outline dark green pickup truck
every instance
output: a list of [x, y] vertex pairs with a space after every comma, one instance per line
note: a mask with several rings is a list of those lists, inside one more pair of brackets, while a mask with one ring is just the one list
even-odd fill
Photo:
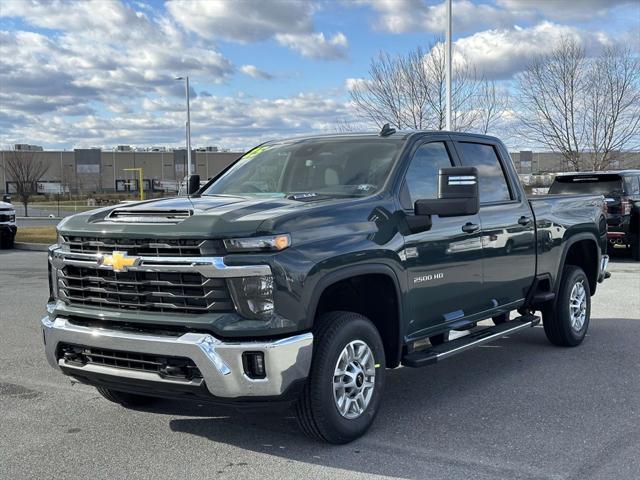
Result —
[[[314, 438], [341, 444], [363, 435], [379, 410], [387, 368], [427, 366], [472, 347], [538, 324], [542, 313], [545, 334], [554, 345], [576, 346], [584, 339], [589, 324], [590, 298], [607, 274], [605, 201], [601, 195], [566, 195], [526, 198], [504, 144], [494, 137], [442, 132], [396, 132], [386, 127], [378, 134], [331, 135], [270, 142], [255, 148], [190, 196], [121, 205], [75, 215], [59, 224], [59, 242], [49, 250], [50, 298], [42, 323], [46, 354], [51, 365], [77, 380], [95, 386], [105, 398], [128, 406], [158, 397], [193, 399], [245, 406], [285, 402], [294, 404], [301, 428]], [[488, 318], [494, 323], [477, 326]]]

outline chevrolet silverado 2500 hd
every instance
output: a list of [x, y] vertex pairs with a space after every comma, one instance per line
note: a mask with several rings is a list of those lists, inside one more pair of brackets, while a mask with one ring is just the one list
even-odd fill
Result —
[[[602, 195], [557, 195], [527, 199], [503, 143], [494, 137], [442, 132], [398, 132], [385, 127], [379, 134], [332, 135], [271, 142], [254, 148], [192, 195], [98, 209], [70, 217], [59, 223], [59, 242], [49, 250], [50, 298], [42, 325], [48, 362], [68, 376], [96, 387], [105, 398], [128, 406], [158, 397], [197, 399], [241, 405], [292, 402], [304, 433], [324, 441], [343, 444], [364, 434], [380, 408], [387, 368], [428, 366], [471, 347], [538, 324], [541, 312], [546, 335], [553, 344], [571, 347], [582, 343], [589, 325], [591, 297], [606, 274], [607, 225]], [[468, 335], [448, 341], [450, 331], [469, 331]], [[477, 326], [484, 319], [493, 319], [492, 326]]]

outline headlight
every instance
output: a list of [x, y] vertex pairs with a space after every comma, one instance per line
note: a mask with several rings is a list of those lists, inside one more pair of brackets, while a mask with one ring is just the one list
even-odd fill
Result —
[[274, 309], [273, 294], [273, 276], [268, 275], [266, 276], [244, 277], [232, 278], [228, 280], [231, 293], [238, 313], [245, 318], [258, 319], [268, 319], [272, 314]]
[[241, 252], [279, 251], [280, 251], [285, 249], [291, 245], [291, 240], [289, 234], [280, 234], [282, 235], [228, 239], [223, 240], [226, 249], [228, 253]]
[[64, 251], [69, 251], [69, 246], [70, 245], [66, 244], [64, 237], [58, 230], [57, 235], [57, 245], [59, 245], [61, 250]]

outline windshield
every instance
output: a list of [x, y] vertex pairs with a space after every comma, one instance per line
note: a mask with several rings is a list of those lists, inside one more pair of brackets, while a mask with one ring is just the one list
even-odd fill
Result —
[[622, 180], [620, 176], [616, 175], [602, 175], [592, 176], [579, 175], [575, 176], [567, 176], [557, 177], [549, 190], [549, 194], [581, 194], [618, 195], [622, 194], [623, 190]]
[[381, 189], [401, 148], [403, 141], [399, 139], [372, 138], [332, 138], [290, 141], [267, 144], [255, 148], [247, 153], [234, 165], [204, 191], [202, 195], [213, 195], [288, 196], [294, 194], [303, 194], [326, 196], [365, 196], [370, 195]]

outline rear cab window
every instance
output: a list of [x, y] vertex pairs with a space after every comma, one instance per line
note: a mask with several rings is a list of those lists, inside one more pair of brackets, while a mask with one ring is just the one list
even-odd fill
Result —
[[565, 175], [557, 176], [549, 190], [549, 194], [587, 194], [602, 195], [606, 197], [625, 195], [625, 187], [622, 176], [615, 174], [601, 174], [599, 175]]

